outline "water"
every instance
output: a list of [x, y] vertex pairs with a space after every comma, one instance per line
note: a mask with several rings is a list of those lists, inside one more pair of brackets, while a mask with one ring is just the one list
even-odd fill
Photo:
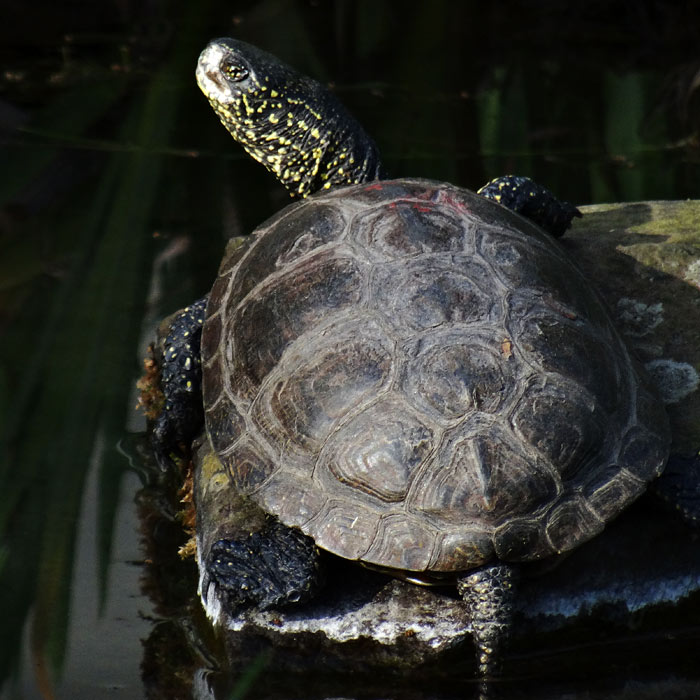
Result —
[[[30, 23], [21, 4], [9, 2], [2, 33], [0, 215], [0, 416], [3, 427], [0, 509], [0, 678], [4, 698], [157, 697], [141, 640], [166, 627], [167, 610], [143, 581], [148, 571], [134, 498], [148, 480], [132, 436], [143, 428], [132, 387], [157, 320], [208, 290], [226, 237], [249, 231], [288, 200], [279, 187], [232, 143], [197, 90], [193, 77], [196, 55], [211, 37], [232, 34], [273, 51], [301, 70], [329, 83], [380, 143], [389, 172], [446, 179], [474, 188], [504, 171], [531, 175], [575, 203], [699, 197], [697, 54], [700, 13], [694, 6], [657, 3], [478, 3], [318, 2], [211, 2], [188, 6], [178, 3], [58, 7], [40, 2]], [[583, 697], [588, 689], [565, 681], [546, 696]], [[651, 697], [668, 682], [657, 678], [641, 689]], [[366, 685], [344, 689], [344, 695], [370, 697]], [[426, 684], [414, 696], [434, 697], [438, 686]]]
[[[97, 566], [99, 544], [95, 529], [98, 507], [98, 464], [92, 462], [83, 496], [77, 535], [71, 587], [70, 616], [65, 643], [65, 656], [55, 691], [56, 697], [77, 698], [87, 697], [140, 698], [143, 692], [140, 674], [140, 640], [150, 632], [151, 623], [143, 617], [151, 612], [151, 602], [140, 594], [141, 561], [143, 556], [136, 534], [136, 517], [132, 501], [139, 482], [132, 476], [123, 480], [119, 507], [112, 534], [113, 548], [105, 591], [100, 590]], [[12, 681], [7, 692], [9, 697], [50, 697], [48, 689], [55, 681], [46, 663], [48, 659], [39, 657], [32, 648], [33, 617], [30, 613], [23, 637], [21, 668], [16, 687]]]

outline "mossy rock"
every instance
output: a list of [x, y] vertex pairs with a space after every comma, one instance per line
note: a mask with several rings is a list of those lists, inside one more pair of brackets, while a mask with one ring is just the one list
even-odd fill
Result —
[[584, 217], [577, 221], [561, 242], [605, 298], [629, 343], [647, 367], [661, 392], [672, 422], [673, 450], [676, 454], [695, 455], [700, 447], [700, 394], [698, 390], [700, 371], [700, 201], [663, 201], [581, 206]]

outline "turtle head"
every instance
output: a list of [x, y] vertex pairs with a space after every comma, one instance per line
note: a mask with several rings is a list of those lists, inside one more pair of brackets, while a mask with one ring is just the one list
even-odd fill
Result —
[[304, 197], [323, 189], [373, 180], [382, 176], [379, 154], [375, 144], [359, 124], [324, 86], [294, 70], [275, 57], [253, 46], [234, 39], [226, 38], [212, 41], [200, 55], [196, 71], [197, 82], [224, 125], [249, 154], [274, 174], [294, 196]]

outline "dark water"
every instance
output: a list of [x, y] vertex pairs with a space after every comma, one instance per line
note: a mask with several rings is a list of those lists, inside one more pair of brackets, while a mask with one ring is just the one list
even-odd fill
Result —
[[[211, 37], [231, 34], [260, 45], [330, 85], [376, 138], [391, 174], [440, 178], [473, 188], [506, 171], [530, 175], [575, 203], [700, 197], [700, 89], [700, 7], [693, 3], [635, 2], [435, 2], [342, 1], [33, 3], [31, 13], [17, 0], [6, 1], [0, 28], [0, 424], [3, 428], [0, 504], [0, 680], [4, 698], [137, 698], [177, 696], [154, 681], [141, 641], [160, 629], [167, 611], [144, 580], [150, 555], [142, 545], [144, 510], [134, 500], [147, 481], [135, 436], [144, 426], [133, 406], [140, 361], [157, 320], [208, 290], [226, 237], [247, 232], [288, 201], [279, 186], [232, 143], [194, 84], [196, 55]], [[631, 686], [643, 697], [700, 695], [693, 683], [665, 678], [616, 680], [614, 689], [564, 679], [542, 691], [542, 697], [623, 697]], [[261, 697], [252, 677], [238, 684], [235, 696]], [[378, 697], [344, 685], [345, 697]], [[416, 690], [416, 697], [449, 697], [434, 690]], [[295, 688], [288, 697], [310, 697]]]

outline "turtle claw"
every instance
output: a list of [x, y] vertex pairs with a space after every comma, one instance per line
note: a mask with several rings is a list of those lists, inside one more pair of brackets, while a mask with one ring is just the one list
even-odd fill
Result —
[[652, 490], [665, 502], [676, 511], [685, 522], [692, 527], [696, 528], [700, 527], [700, 453], [688, 455], [672, 455], [663, 473], [652, 485]]
[[154, 423], [151, 435], [151, 445], [156, 462], [162, 471], [166, 472], [176, 469], [178, 461], [186, 458], [186, 454], [180, 444], [189, 444], [193, 436], [186, 435], [168, 410], [165, 407]]
[[166, 432], [162, 427], [162, 413], [153, 428], [151, 435], [151, 446], [156, 462], [162, 472], [167, 472], [175, 468], [175, 463], [171, 456], [171, 451], [167, 441], [162, 435]]
[[212, 582], [212, 578], [206, 568], [202, 569], [202, 576], [200, 586], [200, 596], [202, 603], [206, 606], [208, 602], [209, 594], [209, 587]]

